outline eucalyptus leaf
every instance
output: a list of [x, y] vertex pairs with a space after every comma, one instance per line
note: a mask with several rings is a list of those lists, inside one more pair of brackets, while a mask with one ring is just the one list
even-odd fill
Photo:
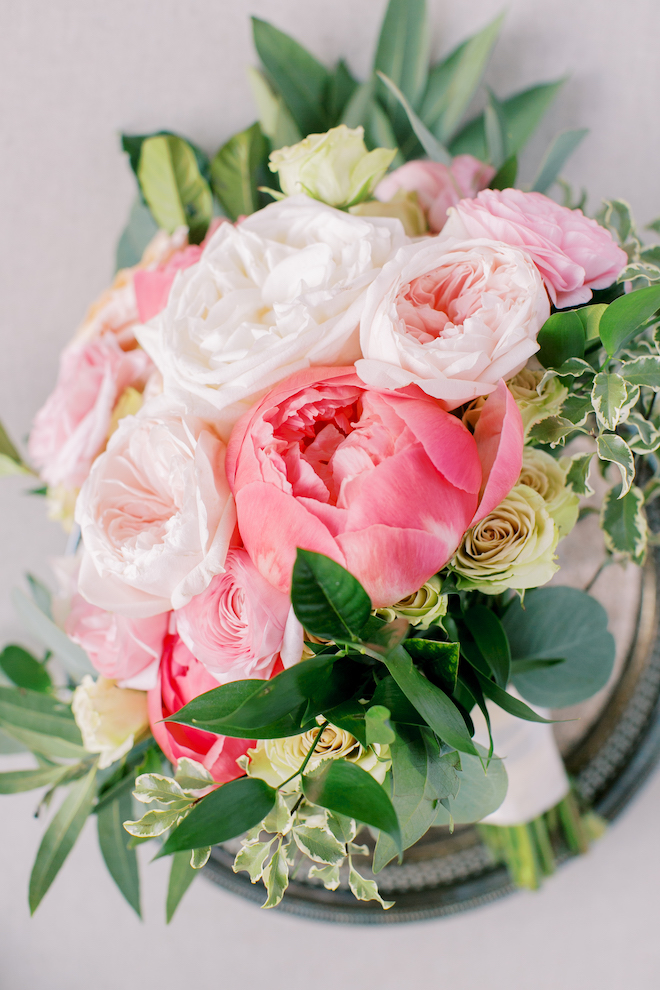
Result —
[[97, 821], [99, 844], [106, 865], [119, 890], [136, 913], [141, 918], [140, 899], [140, 886], [137, 859], [134, 849], [128, 848], [129, 837], [123, 827], [123, 822], [132, 815], [132, 801], [129, 787], [97, 813]]
[[183, 896], [197, 874], [190, 864], [190, 854], [186, 851], [173, 854], [169, 879], [166, 906], [166, 923], [170, 923]]
[[627, 493], [621, 495], [621, 484], [608, 490], [603, 500], [600, 521], [607, 547], [613, 553], [625, 554], [638, 563], [642, 563], [646, 553], [648, 541], [648, 526], [644, 510], [644, 493], [636, 486], [632, 486]]
[[12, 593], [12, 601], [17, 612], [29, 631], [39, 639], [60, 661], [71, 676], [76, 680], [81, 680], [86, 673], [95, 676], [96, 673], [83, 649], [73, 642], [38, 606], [19, 589], [15, 589]]
[[487, 760], [487, 752], [484, 747], [477, 744], [478, 756], [461, 755], [460, 785], [458, 793], [454, 800], [449, 800], [450, 811], [442, 804], [438, 805], [434, 826], [449, 825], [451, 820], [456, 824], [465, 824], [479, 821], [497, 809], [502, 803], [506, 795], [508, 784], [505, 762], [497, 757]]
[[588, 129], [566, 130], [557, 135], [551, 143], [542, 161], [537, 174], [532, 184], [532, 191], [545, 194], [557, 179], [566, 161], [589, 132]]

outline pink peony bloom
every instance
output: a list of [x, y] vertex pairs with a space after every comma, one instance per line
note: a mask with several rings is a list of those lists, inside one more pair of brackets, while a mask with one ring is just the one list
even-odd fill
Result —
[[187, 757], [201, 763], [218, 783], [224, 783], [243, 775], [243, 771], [237, 766], [236, 759], [255, 745], [255, 741], [222, 736], [181, 725], [161, 721], [175, 713], [196, 697], [217, 687], [218, 683], [202, 664], [195, 659], [181, 639], [175, 635], [167, 635], [165, 642], [158, 683], [148, 694], [148, 706], [151, 729], [158, 744], [167, 757], [175, 766], [181, 757]]
[[170, 613], [163, 613], [146, 619], [131, 619], [116, 613], [111, 613], [90, 604], [78, 593], [72, 598], [70, 611], [65, 622], [64, 629], [71, 639], [85, 650], [93, 666], [104, 678], [119, 681], [121, 686], [134, 687], [145, 690], [153, 686], [156, 677], [165, 635], [167, 631]]
[[460, 155], [453, 159], [451, 166], [426, 160], [410, 161], [387, 175], [376, 188], [375, 197], [382, 201], [389, 201], [399, 189], [416, 192], [431, 231], [435, 233], [441, 231], [447, 221], [447, 210], [465, 197], [471, 198], [486, 187], [495, 174], [495, 169], [470, 155]]
[[110, 429], [113, 411], [124, 391], [129, 387], [142, 391], [153, 366], [147, 354], [139, 349], [123, 351], [113, 334], [107, 333], [101, 337], [84, 344], [73, 343], [61, 354], [59, 374], [55, 389], [36, 416], [29, 440], [30, 457], [46, 483], [51, 486], [80, 487], [88, 475], [93, 461], [105, 446]]
[[343, 565], [363, 583], [375, 607], [389, 606], [418, 589], [451, 558], [468, 527], [505, 496], [517, 480], [522, 461], [523, 432], [520, 414], [503, 381], [484, 404], [489, 411], [473, 437], [461, 422], [425, 395], [372, 391], [357, 378], [353, 368], [316, 368], [299, 372], [272, 390], [236, 425], [227, 451], [227, 475], [236, 499], [239, 528], [247, 551], [262, 574], [278, 589], [288, 592], [297, 547], [323, 553]]
[[171, 287], [178, 271], [185, 269], [196, 263], [202, 255], [203, 245], [189, 245], [182, 250], [173, 254], [166, 263], [152, 269], [146, 268], [136, 269], [133, 279], [137, 309], [140, 322], [144, 323], [162, 311], [167, 304]]
[[177, 631], [195, 657], [223, 683], [233, 680], [270, 677], [283, 647], [284, 635], [290, 608], [289, 598], [266, 581], [256, 568], [245, 550], [231, 547], [227, 555], [224, 573], [215, 577], [207, 589], [175, 613]]
[[501, 191], [491, 190], [481, 191], [474, 200], [462, 200], [454, 207], [442, 237], [473, 238], [491, 238], [525, 250], [539, 269], [553, 303], [561, 309], [589, 302], [593, 289], [605, 288], [613, 282], [627, 263], [626, 253], [615, 244], [610, 233], [594, 220], [584, 216], [581, 210], [572, 210], [559, 205], [544, 195], [510, 188]]

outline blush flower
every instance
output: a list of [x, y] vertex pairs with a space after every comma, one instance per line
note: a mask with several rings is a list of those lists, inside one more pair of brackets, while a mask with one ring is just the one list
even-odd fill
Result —
[[519, 412], [503, 381], [485, 405], [474, 435], [430, 398], [371, 391], [357, 377], [351, 368], [299, 372], [270, 393], [237, 425], [228, 448], [227, 473], [236, 501], [239, 526], [245, 547], [260, 572], [277, 588], [288, 593], [297, 546], [325, 554], [343, 565], [363, 583], [375, 607], [389, 606], [414, 593], [450, 559], [469, 525], [499, 503], [518, 478], [522, 457], [522, 426]]

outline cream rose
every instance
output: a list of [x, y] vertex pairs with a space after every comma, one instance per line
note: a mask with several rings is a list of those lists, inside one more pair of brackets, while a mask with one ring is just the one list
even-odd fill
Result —
[[537, 350], [536, 336], [550, 313], [548, 297], [536, 267], [523, 251], [486, 239], [459, 242], [431, 238], [405, 247], [386, 265], [367, 293], [359, 334], [364, 359], [356, 361], [356, 371], [361, 379], [373, 388], [396, 389], [415, 384], [432, 397], [444, 400], [452, 408], [477, 396], [491, 393], [500, 379], [514, 376]]
[[537, 587], [546, 583], [559, 568], [554, 559], [559, 533], [541, 495], [532, 488], [519, 483], [494, 510], [467, 532], [451, 566], [458, 576], [459, 589], [478, 590], [486, 594], [499, 594], [509, 588], [520, 590]]
[[556, 376], [547, 380], [539, 390], [540, 384], [545, 374], [545, 370], [533, 370], [525, 367], [511, 380], [507, 384], [520, 410], [526, 436], [533, 425], [549, 417], [558, 415], [564, 402], [568, 395], [568, 390]]
[[135, 740], [148, 729], [147, 692], [118, 688], [115, 681], [101, 677], [96, 681], [87, 674], [73, 694], [72, 711], [83, 738], [83, 743], [88, 752], [100, 754], [98, 767], [103, 770], [126, 754], [133, 747]]
[[[247, 751], [249, 762], [247, 769], [249, 775], [261, 778], [274, 787], [278, 787], [301, 766], [319, 731], [314, 729], [296, 736], [258, 741], [256, 747]], [[343, 759], [355, 763], [381, 783], [384, 781], [389, 764], [389, 747], [377, 744], [365, 749], [349, 732], [329, 724], [324, 730], [306, 767], [306, 772], [312, 771], [324, 761], [330, 759]], [[300, 789], [300, 775], [291, 781], [284, 792], [292, 792]]]
[[182, 606], [206, 589], [215, 574], [221, 573], [237, 517], [225, 474], [225, 446], [203, 420], [179, 415], [160, 397], [145, 405], [138, 416], [123, 419], [104, 453], [96, 461], [77, 501], [76, 520], [81, 527], [84, 551], [79, 577], [79, 592], [92, 604], [133, 617], [145, 617]]
[[397, 618], [404, 618], [413, 626], [426, 630], [434, 622], [446, 615], [448, 604], [448, 596], [441, 594], [442, 580], [435, 575], [416, 592], [401, 600], [391, 607], [376, 609], [376, 614], [390, 622]]
[[210, 418], [226, 441], [237, 418], [277, 383], [307, 366], [350, 366], [360, 354], [358, 329], [366, 290], [382, 266], [406, 240], [401, 224], [396, 219], [355, 217], [300, 195], [267, 206], [236, 226], [223, 223], [210, 240], [198, 264], [177, 275], [166, 309], [136, 333], [162, 374], [166, 392], [183, 400], [189, 413]]
[[554, 522], [558, 532], [558, 538], [563, 539], [570, 532], [577, 521], [579, 513], [579, 498], [566, 483], [567, 472], [558, 461], [545, 451], [527, 446], [523, 453], [523, 464], [518, 484], [523, 484], [535, 490], [544, 500], [546, 508]]

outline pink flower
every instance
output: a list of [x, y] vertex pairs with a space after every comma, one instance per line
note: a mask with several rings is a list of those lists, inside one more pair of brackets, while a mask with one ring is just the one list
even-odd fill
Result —
[[493, 168], [470, 155], [460, 155], [453, 159], [451, 166], [426, 160], [410, 161], [387, 175], [376, 188], [375, 197], [382, 201], [390, 200], [399, 189], [416, 192], [421, 206], [426, 215], [430, 230], [436, 234], [442, 229], [447, 219], [447, 210], [465, 197], [471, 198], [487, 186], [496, 172]]
[[417, 590], [451, 558], [467, 528], [503, 498], [517, 480], [522, 460], [522, 422], [514, 400], [502, 382], [485, 403], [489, 411], [473, 437], [460, 421], [423, 394], [372, 391], [357, 378], [353, 368], [316, 368], [299, 372], [272, 390], [236, 425], [227, 451], [227, 475], [236, 499], [239, 528], [247, 551], [261, 573], [278, 589], [288, 592], [297, 547], [323, 553], [343, 565], [362, 582], [376, 607], [388, 606]]
[[192, 653], [223, 683], [233, 680], [270, 677], [282, 650], [285, 630], [290, 610], [289, 598], [266, 581], [259, 572], [244, 549], [231, 548], [227, 555], [224, 573], [215, 577], [207, 589], [175, 613], [177, 631]]
[[61, 354], [59, 374], [55, 389], [36, 416], [29, 440], [30, 457], [46, 483], [51, 486], [63, 485], [72, 488], [80, 487], [88, 475], [93, 461], [105, 446], [110, 429], [113, 410], [124, 392], [129, 386], [141, 392], [153, 367], [147, 354], [139, 349], [123, 351], [113, 334], [107, 333], [101, 337], [84, 344], [73, 343]]
[[153, 685], [161, 655], [165, 635], [167, 631], [170, 613], [163, 613], [146, 619], [131, 619], [116, 613], [110, 613], [89, 603], [78, 593], [72, 598], [70, 611], [65, 622], [64, 629], [71, 639], [85, 650], [93, 666], [104, 678], [129, 683], [120, 685], [145, 690]]
[[187, 757], [202, 764], [218, 783], [224, 783], [243, 775], [243, 771], [236, 765], [236, 759], [255, 745], [255, 741], [222, 736], [181, 725], [161, 721], [179, 710], [196, 697], [218, 686], [217, 682], [201, 662], [195, 659], [181, 639], [175, 635], [168, 635], [165, 641], [158, 682], [148, 695], [148, 706], [151, 728], [156, 741], [166, 756], [175, 766], [181, 757]]
[[196, 263], [202, 255], [203, 245], [189, 245], [182, 250], [173, 254], [167, 262], [154, 269], [145, 268], [136, 270], [133, 279], [138, 313], [140, 322], [144, 323], [163, 310], [167, 304], [171, 287], [178, 271], [185, 269]]
[[593, 289], [605, 288], [613, 282], [627, 263], [626, 253], [615, 244], [610, 233], [593, 220], [584, 216], [581, 210], [572, 210], [561, 206], [540, 193], [529, 193], [510, 188], [501, 191], [487, 190], [480, 192], [474, 200], [461, 200], [454, 208], [442, 237], [473, 238], [488, 237], [525, 250], [540, 270], [553, 303], [560, 308], [575, 306], [590, 301]]

